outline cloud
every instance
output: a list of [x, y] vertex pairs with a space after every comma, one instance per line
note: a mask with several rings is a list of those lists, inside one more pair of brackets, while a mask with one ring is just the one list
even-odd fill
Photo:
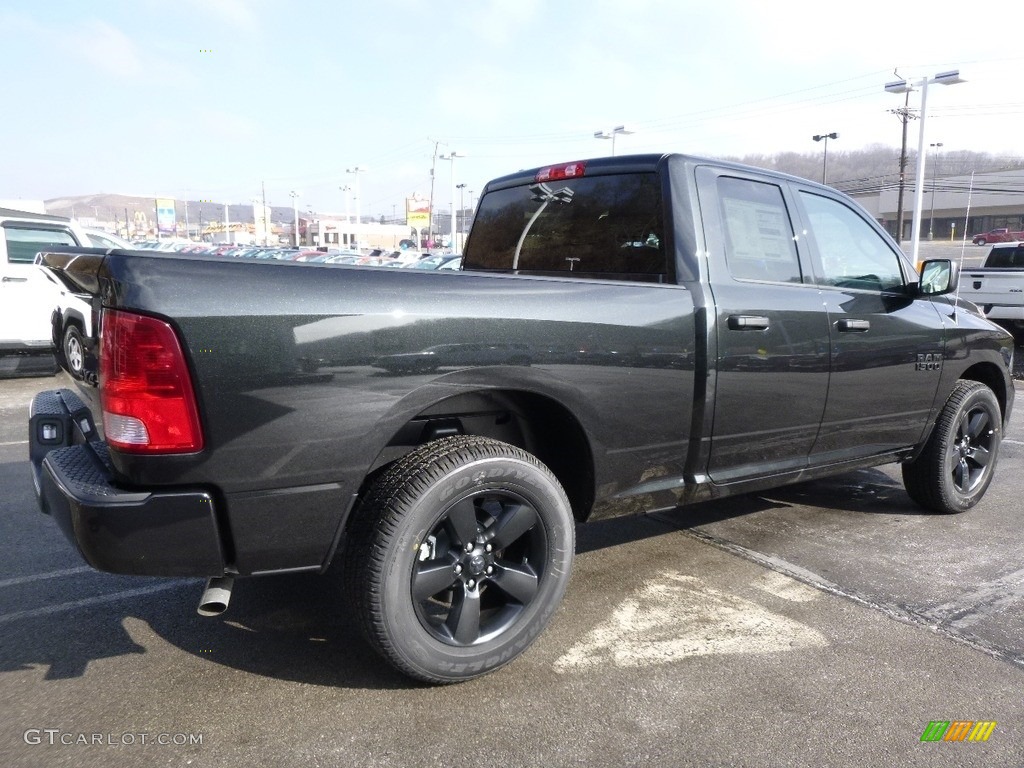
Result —
[[465, 15], [467, 33], [473, 37], [477, 44], [492, 45], [504, 45], [515, 42], [523, 32], [523, 28], [529, 26], [535, 19], [541, 7], [539, 0], [492, 0], [479, 5]]
[[250, 32], [259, 32], [261, 28], [260, 22], [256, 12], [258, 3], [247, 0], [184, 0], [183, 4], [190, 6], [202, 16], [213, 16], [236, 30], [242, 30]]
[[74, 44], [76, 53], [102, 72], [119, 78], [134, 79], [143, 75], [146, 70], [141, 54], [136, 44], [124, 33], [110, 24], [100, 21], [90, 21], [85, 24], [84, 32], [64, 32], [65, 42]]

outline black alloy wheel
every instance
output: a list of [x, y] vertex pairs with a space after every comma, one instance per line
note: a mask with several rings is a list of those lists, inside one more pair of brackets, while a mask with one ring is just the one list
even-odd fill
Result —
[[939, 416], [925, 449], [915, 461], [903, 465], [904, 483], [910, 497], [923, 506], [938, 512], [951, 513], [967, 511], [981, 500], [993, 478], [1002, 436], [1002, 411], [994, 394], [984, 383], [960, 380], [954, 388]]
[[512, 627], [536, 597], [546, 563], [547, 540], [536, 510], [528, 500], [508, 490], [488, 493], [470, 493], [447, 507], [421, 547], [419, 557], [413, 568], [411, 590], [421, 624], [436, 639], [455, 646], [472, 646], [484, 643]]
[[483, 675], [514, 660], [533, 642], [554, 615], [567, 587], [574, 551], [574, 522], [567, 497], [554, 475], [538, 459], [518, 448], [486, 437], [454, 436], [427, 443], [388, 467], [366, 490], [349, 526], [344, 559], [345, 587], [367, 641], [394, 667], [410, 677], [433, 683], [452, 683]]

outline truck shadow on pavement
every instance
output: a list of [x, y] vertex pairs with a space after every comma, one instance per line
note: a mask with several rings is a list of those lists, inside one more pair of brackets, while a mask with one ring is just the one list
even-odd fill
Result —
[[[270, 576], [237, 580], [228, 612], [212, 619], [198, 616], [195, 609], [203, 586], [201, 580], [176, 581], [159, 590], [160, 581], [92, 574], [98, 585], [97, 596], [110, 595], [110, 600], [80, 607], [73, 601], [3, 620], [0, 671], [16, 671], [38, 666], [46, 667], [45, 680], [57, 680], [88, 676], [90, 661], [156, 654], [142, 664], [146, 671], [134, 670], [136, 661], [122, 662], [119, 675], [157, 674], [164, 665], [179, 665], [160, 645], [165, 642], [195, 657], [228, 668], [275, 679], [337, 688], [396, 689], [420, 687], [391, 669], [364, 641], [342, 596], [337, 573]], [[774, 490], [769, 495], [747, 495], [676, 509], [666, 515], [619, 517], [580, 525], [577, 529], [577, 553], [581, 554], [658, 536], [677, 530], [786, 507], [819, 505], [837, 513], [927, 515], [910, 501], [899, 483], [882, 472], [869, 470]], [[158, 590], [141, 596], [118, 599], [116, 594], [156, 586]], [[202, 664], [188, 673], [205, 679], [210, 670]]]
[[[196, 657], [229, 668], [277, 679], [334, 687], [384, 689], [414, 687], [414, 683], [392, 671], [365, 643], [340, 597], [334, 577], [305, 574], [237, 580], [229, 610], [221, 616], [207, 619], [195, 613], [203, 582], [179, 583], [163, 591], [137, 598], [110, 601], [87, 607], [68, 606], [47, 615], [14, 617], [1, 628], [0, 673], [44, 667], [46, 681], [90, 676], [90, 661], [155, 654], [141, 663], [122, 658], [111, 674], [122, 679], [157, 674], [168, 664], [181, 672], [180, 662], [161, 645], [166, 643]], [[209, 668], [189, 665], [195, 678], [209, 676]], [[110, 577], [115, 592], [126, 584], [123, 577]], [[104, 676], [110, 677], [111, 667], [105, 667]], [[159, 584], [148, 578], [140, 584]]]

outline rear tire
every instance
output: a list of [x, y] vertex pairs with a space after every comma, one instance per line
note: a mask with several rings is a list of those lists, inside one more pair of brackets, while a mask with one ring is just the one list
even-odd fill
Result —
[[1001, 409], [993, 392], [983, 383], [972, 381], [959, 381], [953, 390], [941, 412], [923, 453], [914, 461], [903, 465], [902, 469], [905, 488], [912, 499], [923, 507], [942, 513], [956, 513], [968, 510], [980, 501], [992, 480], [998, 456], [1002, 433]]
[[556, 478], [537, 458], [513, 446], [487, 438], [457, 436], [436, 440], [413, 451], [386, 470], [366, 492], [351, 522], [344, 564], [346, 590], [367, 640], [391, 665], [408, 676], [431, 683], [453, 683], [483, 675], [515, 659], [536, 639], [556, 611], [567, 587], [574, 553], [574, 522], [567, 497]]

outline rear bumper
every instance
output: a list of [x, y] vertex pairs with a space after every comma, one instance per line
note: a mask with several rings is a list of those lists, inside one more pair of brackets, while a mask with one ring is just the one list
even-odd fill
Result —
[[124, 574], [164, 576], [219, 576], [225, 572], [225, 559], [217, 524], [214, 497], [203, 489], [142, 490], [121, 488], [115, 483], [105, 442], [99, 440], [89, 412], [74, 393], [65, 389], [37, 393], [30, 412], [30, 455], [37, 498], [42, 511], [51, 515], [88, 564], [99, 570]]
[[[1011, 320], [1024, 321], [1024, 303], [1015, 305], [981, 304], [981, 308], [987, 319], [994, 320]], [[1021, 300], [1024, 301], [1024, 296]]]

